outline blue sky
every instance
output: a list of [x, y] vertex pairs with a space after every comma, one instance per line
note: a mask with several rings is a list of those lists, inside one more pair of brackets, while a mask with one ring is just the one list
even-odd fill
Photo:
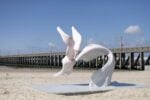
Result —
[[82, 48], [89, 43], [96, 43], [104, 45], [109, 48], [116, 48], [120, 46], [120, 38], [122, 35], [123, 39], [124, 47], [145, 46], [150, 46], [150, 0], [0, 0], [0, 54], [15, 54], [20, 53], [43, 52], [47, 52], [53, 50], [58, 50], [56, 51], [64, 50], [65, 46], [61, 39], [61, 38], [56, 30], [56, 27], [59, 26], [66, 32], [71, 35], [71, 25], [75, 26], [82, 35]]

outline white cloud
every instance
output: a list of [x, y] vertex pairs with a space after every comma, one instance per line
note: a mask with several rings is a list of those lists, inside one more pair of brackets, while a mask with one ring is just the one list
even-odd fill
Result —
[[140, 29], [139, 25], [131, 25], [127, 27], [124, 32], [130, 34], [136, 34], [141, 33], [141, 27]]
[[47, 44], [52, 48], [55, 48], [57, 46], [53, 43], [51, 42]]

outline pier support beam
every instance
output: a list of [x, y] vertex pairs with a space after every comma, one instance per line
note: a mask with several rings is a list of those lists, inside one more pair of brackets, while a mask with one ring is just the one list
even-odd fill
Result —
[[142, 52], [140, 52], [140, 62], [141, 70], [145, 70], [144, 61], [144, 53]]
[[130, 66], [131, 71], [134, 67], [134, 53], [132, 51], [130, 54], [130, 61], [129, 59]]

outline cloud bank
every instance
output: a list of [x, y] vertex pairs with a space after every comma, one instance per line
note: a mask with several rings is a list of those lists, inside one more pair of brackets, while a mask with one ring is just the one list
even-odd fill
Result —
[[128, 34], [136, 34], [141, 33], [141, 27], [140, 29], [139, 25], [131, 25], [127, 27], [124, 32]]

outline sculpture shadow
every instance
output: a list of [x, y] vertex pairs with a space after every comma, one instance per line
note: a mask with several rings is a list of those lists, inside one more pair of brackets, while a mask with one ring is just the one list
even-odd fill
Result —
[[81, 92], [75, 93], [70, 93], [58, 94], [59, 95], [69, 96], [73, 96], [86, 95], [95, 94], [108, 92], [113, 90], [108, 90], [106, 91], [95, 91], [83, 92], [79, 93]]
[[131, 87], [129, 86], [133, 87], [131, 86], [136, 86], [136, 84], [129, 83], [125, 83], [114, 81], [115, 82], [111, 82], [111, 86], [118, 87]]
[[88, 95], [98, 93], [103, 93], [115, 90], [116, 89], [127, 88], [131, 89], [132, 88], [137, 88], [150, 87], [150, 85], [138, 84], [128, 83], [113, 81], [115, 82], [110, 82], [112, 83], [108, 86], [104, 87], [99, 87], [89, 88], [89, 83], [83, 83], [75, 84], [77, 83], [67, 84], [48, 84], [36, 85], [32, 87], [41, 91], [48, 92], [46, 93], [51, 93], [59, 95], [73, 96], [74, 95]]
[[[117, 88], [123, 88], [127, 87], [130, 88], [131, 87], [132, 88], [138, 86], [136, 84], [128, 83], [126, 83], [114, 81], [115, 82], [111, 82], [110, 86], [113, 86], [114, 88], [114, 89], [103, 91], [95, 91], [83, 92], [79, 93], [81, 92], [75, 93], [70, 93], [58, 94], [61, 95], [69, 96], [80, 95], [88, 95], [98, 93], [103, 93], [107, 92], [112, 91]], [[72, 84], [70, 85], [83, 86], [87, 86], [90, 84], [86, 83], [84, 84]], [[66, 85], [68, 84], [63, 84]]]

